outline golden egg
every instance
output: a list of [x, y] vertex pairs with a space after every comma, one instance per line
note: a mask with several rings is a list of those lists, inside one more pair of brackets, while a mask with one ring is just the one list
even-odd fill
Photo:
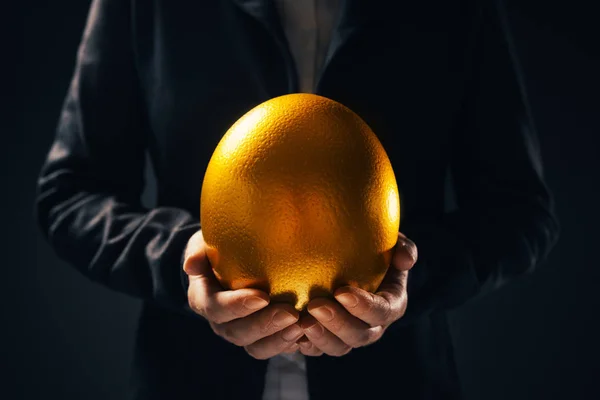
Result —
[[337, 287], [350, 284], [374, 292], [383, 279], [391, 260], [391, 252], [397, 240], [400, 220], [400, 199], [393, 169], [383, 146], [367, 124], [355, 113], [340, 103], [321, 96], [309, 94], [290, 94], [271, 99], [255, 107], [240, 118], [225, 134], [214, 151], [206, 171], [201, 192], [201, 226], [208, 249], [207, 254], [216, 276], [225, 288], [232, 289], [251, 287], [265, 290], [276, 301], [289, 302], [301, 311], [311, 298], [330, 295]]

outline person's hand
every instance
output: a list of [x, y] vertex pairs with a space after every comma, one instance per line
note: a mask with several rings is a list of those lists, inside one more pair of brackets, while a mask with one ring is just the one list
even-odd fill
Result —
[[300, 324], [306, 335], [299, 340], [300, 352], [308, 356], [319, 356], [325, 354], [332, 356], [341, 356], [346, 354], [354, 348], [365, 346], [375, 342], [381, 338], [387, 327], [403, 316], [407, 306], [407, 296], [406, 287], [408, 272], [413, 266], [417, 259], [417, 249], [415, 244], [400, 233], [393, 255], [391, 265], [384, 279], [377, 292], [373, 293], [354, 287], [346, 286], [338, 289], [333, 293], [336, 301], [325, 298], [318, 298], [311, 300], [307, 306], [308, 315], [302, 317]]
[[190, 238], [185, 253], [183, 268], [189, 278], [188, 301], [192, 310], [209, 321], [211, 327], [215, 333], [235, 345], [244, 347], [251, 356], [258, 359], [267, 359], [283, 352], [295, 352], [298, 348], [296, 342], [304, 333], [300, 326], [296, 323], [299, 318], [298, 312], [290, 304], [269, 304], [270, 299], [267, 293], [256, 289], [224, 290], [215, 277], [206, 254], [206, 247], [201, 230]]

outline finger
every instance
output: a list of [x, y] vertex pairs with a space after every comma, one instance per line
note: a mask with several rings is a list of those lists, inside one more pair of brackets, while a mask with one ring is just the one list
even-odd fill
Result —
[[303, 334], [303, 330], [296, 323], [283, 330], [244, 347], [248, 354], [257, 359], [268, 359], [284, 351], [295, 343]]
[[205, 291], [208, 296], [224, 290], [216, 278], [209, 261], [206, 253], [207, 247], [204, 241], [201, 229], [193, 235], [189, 240], [185, 252], [183, 267], [184, 272], [188, 275], [190, 286], [194, 283], [200, 282], [200, 287]]
[[188, 302], [192, 310], [214, 323], [220, 324], [240, 318], [245, 317], [267, 306], [270, 300], [268, 294], [256, 289], [247, 288], [235, 290], [224, 290], [211, 284], [211, 277], [205, 278], [196, 277], [190, 280], [188, 291]]
[[200, 230], [189, 239], [185, 251], [183, 267], [185, 273], [190, 277], [195, 276], [203, 275], [211, 272], [211, 267], [206, 252], [207, 246], [204, 240], [202, 231]]
[[320, 349], [313, 345], [311, 341], [305, 336], [303, 336], [298, 342], [300, 352], [305, 356], [316, 357], [323, 355], [323, 351], [320, 350]]
[[[356, 317], [350, 313], [339, 304], [326, 298], [318, 298], [311, 301], [308, 305], [307, 310], [324, 328], [339, 338], [344, 343], [353, 348], [361, 347], [369, 344], [378, 339], [382, 330], [381, 326], [372, 327], [367, 323]], [[324, 349], [317, 344], [318, 348]]]
[[292, 345], [282, 352], [285, 353], [290, 354], [294, 353], [299, 350], [299, 346], [297, 343], [293, 343]]
[[392, 265], [397, 269], [402, 271], [406, 271], [411, 269], [415, 264], [418, 258], [418, 251], [416, 246], [414, 242], [409, 239], [403, 234], [399, 232], [398, 236], [398, 240], [396, 245], [394, 249], [394, 253], [392, 259]]
[[359, 288], [348, 286], [337, 289], [334, 294], [335, 298], [344, 308], [348, 313], [359, 319], [372, 327], [379, 326], [386, 326], [403, 316], [407, 306], [406, 283], [406, 278], [409, 272], [390, 269], [386, 278], [379, 288], [378, 293], [372, 293]]
[[274, 304], [266, 308], [243, 318], [236, 319], [222, 324], [212, 324], [211, 326], [216, 333], [235, 345], [242, 346], [246, 346], [282, 330], [298, 321], [299, 315], [292, 305], [284, 304]]
[[212, 322], [220, 324], [239, 318], [244, 317], [267, 306], [270, 300], [268, 294], [256, 289], [224, 290], [214, 275], [206, 253], [207, 247], [200, 229], [189, 240], [186, 248], [183, 269], [189, 275], [188, 302], [193, 311], [201, 315]]
[[326, 354], [332, 356], [341, 356], [346, 354], [351, 351], [352, 347], [345, 343], [338, 337], [323, 327], [321, 323], [313, 317], [309, 316], [302, 319], [301, 325], [307, 338], [311, 341], [313, 346], [317, 347], [321, 351]]
[[390, 273], [385, 278], [375, 294], [376, 297], [383, 298], [389, 306], [391, 310], [387, 323], [393, 322], [403, 316], [407, 307], [407, 289], [406, 291], [408, 276], [409, 272], [391, 269]]

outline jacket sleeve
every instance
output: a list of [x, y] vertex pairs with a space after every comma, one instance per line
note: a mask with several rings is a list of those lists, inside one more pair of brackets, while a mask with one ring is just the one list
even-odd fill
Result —
[[141, 199], [144, 183], [143, 175], [148, 138], [148, 123], [132, 52], [129, 2], [118, 0], [94, 0], [91, 6], [86, 27], [79, 49], [75, 71], [61, 114], [55, 138], [39, 177], [36, 202], [36, 216], [40, 227], [58, 256], [72, 265], [89, 278], [112, 289], [186, 313], [192, 313], [187, 307], [187, 297], [181, 269], [181, 259], [189, 237], [199, 229], [199, 222], [184, 209], [162, 207], [149, 210], [142, 206]]
[[456, 210], [441, 216], [418, 220], [407, 218], [401, 230], [416, 243], [419, 250], [419, 260], [409, 275], [407, 312], [399, 324], [406, 324], [430, 312], [455, 307], [474, 297], [496, 289], [509, 280], [531, 271], [545, 258], [557, 239], [559, 228], [553, 209], [552, 198], [544, 182], [540, 152], [514, 53], [501, 6], [493, 1], [485, 1], [479, 14], [476, 39], [463, 107], [451, 140], [451, 155], [450, 168], [456, 200]]

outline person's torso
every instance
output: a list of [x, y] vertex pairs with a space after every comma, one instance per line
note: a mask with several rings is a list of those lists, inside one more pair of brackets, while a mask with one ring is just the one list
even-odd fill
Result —
[[[198, 215], [201, 184], [210, 157], [221, 137], [236, 120], [256, 105], [271, 98], [299, 90], [294, 64], [274, 8], [256, 6], [269, 1], [215, 0], [177, 4], [156, 0], [152, 6], [136, 1], [133, 20], [134, 40], [137, 66], [148, 110], [151, 159], [157, 175], [158, 205], [183, 207]], [[371, 127], [382, 143], [393, 165], [403, 201], [403, 216], [415, 214], [440, 214], [443, 210], [443, 184], [447, 170], [449, 142], [463, 97], [463, 88], [468, 77], [469, 51], [472, 11], [461, 3], [439, 1], [419, 2], [372, 2], [349, 0], [339, 27], [333, 32], [332, 43], [320, 73], [316, 78], [316, 93], [340, 102], [359, 114]]]
[[[269, 98], [301, 90], [293, 58], [274, 7], [266, 0], [212, 0], [178, 3], [156, 0], [153, 2], [133, 1], [133, 43], [139, 76], [149, 118], [150, 154], [157, 178], [158, 205], [185, 208], [198, 216], [201, 185], [210, 156], [224, 133], [242, 114]], [[402, 218], [440, 215], [444, 210], [444, 196], [451, 137], [463, 97], [469, 62], [473, 9], [467, 2], [393, 2], [347, 0], [322, 67], [315, 78], [315, 92], [345, 104], [363, 118], [380, 139], [393, 165], [402, 199]], [[317, 399], [393, 393], [391, 387], [397, 388], [398, 399], [457, 398], [459, 392], [448, 329], [443, 315], [432, 315], [408, 327], [389, 329], [382, 341], [339, 358], [323, 357], [306, 360], [311, 399]], [[184, 394], [197, 389], [199, 398], [241, 398], [260, 398], [266, 366], [213, 334], [207, 324], [181, 318], [146, 304], [138, 335], [136, 360], [140, 398], [160, 398], [161, 389], [176, 399], [175, 386]]]

